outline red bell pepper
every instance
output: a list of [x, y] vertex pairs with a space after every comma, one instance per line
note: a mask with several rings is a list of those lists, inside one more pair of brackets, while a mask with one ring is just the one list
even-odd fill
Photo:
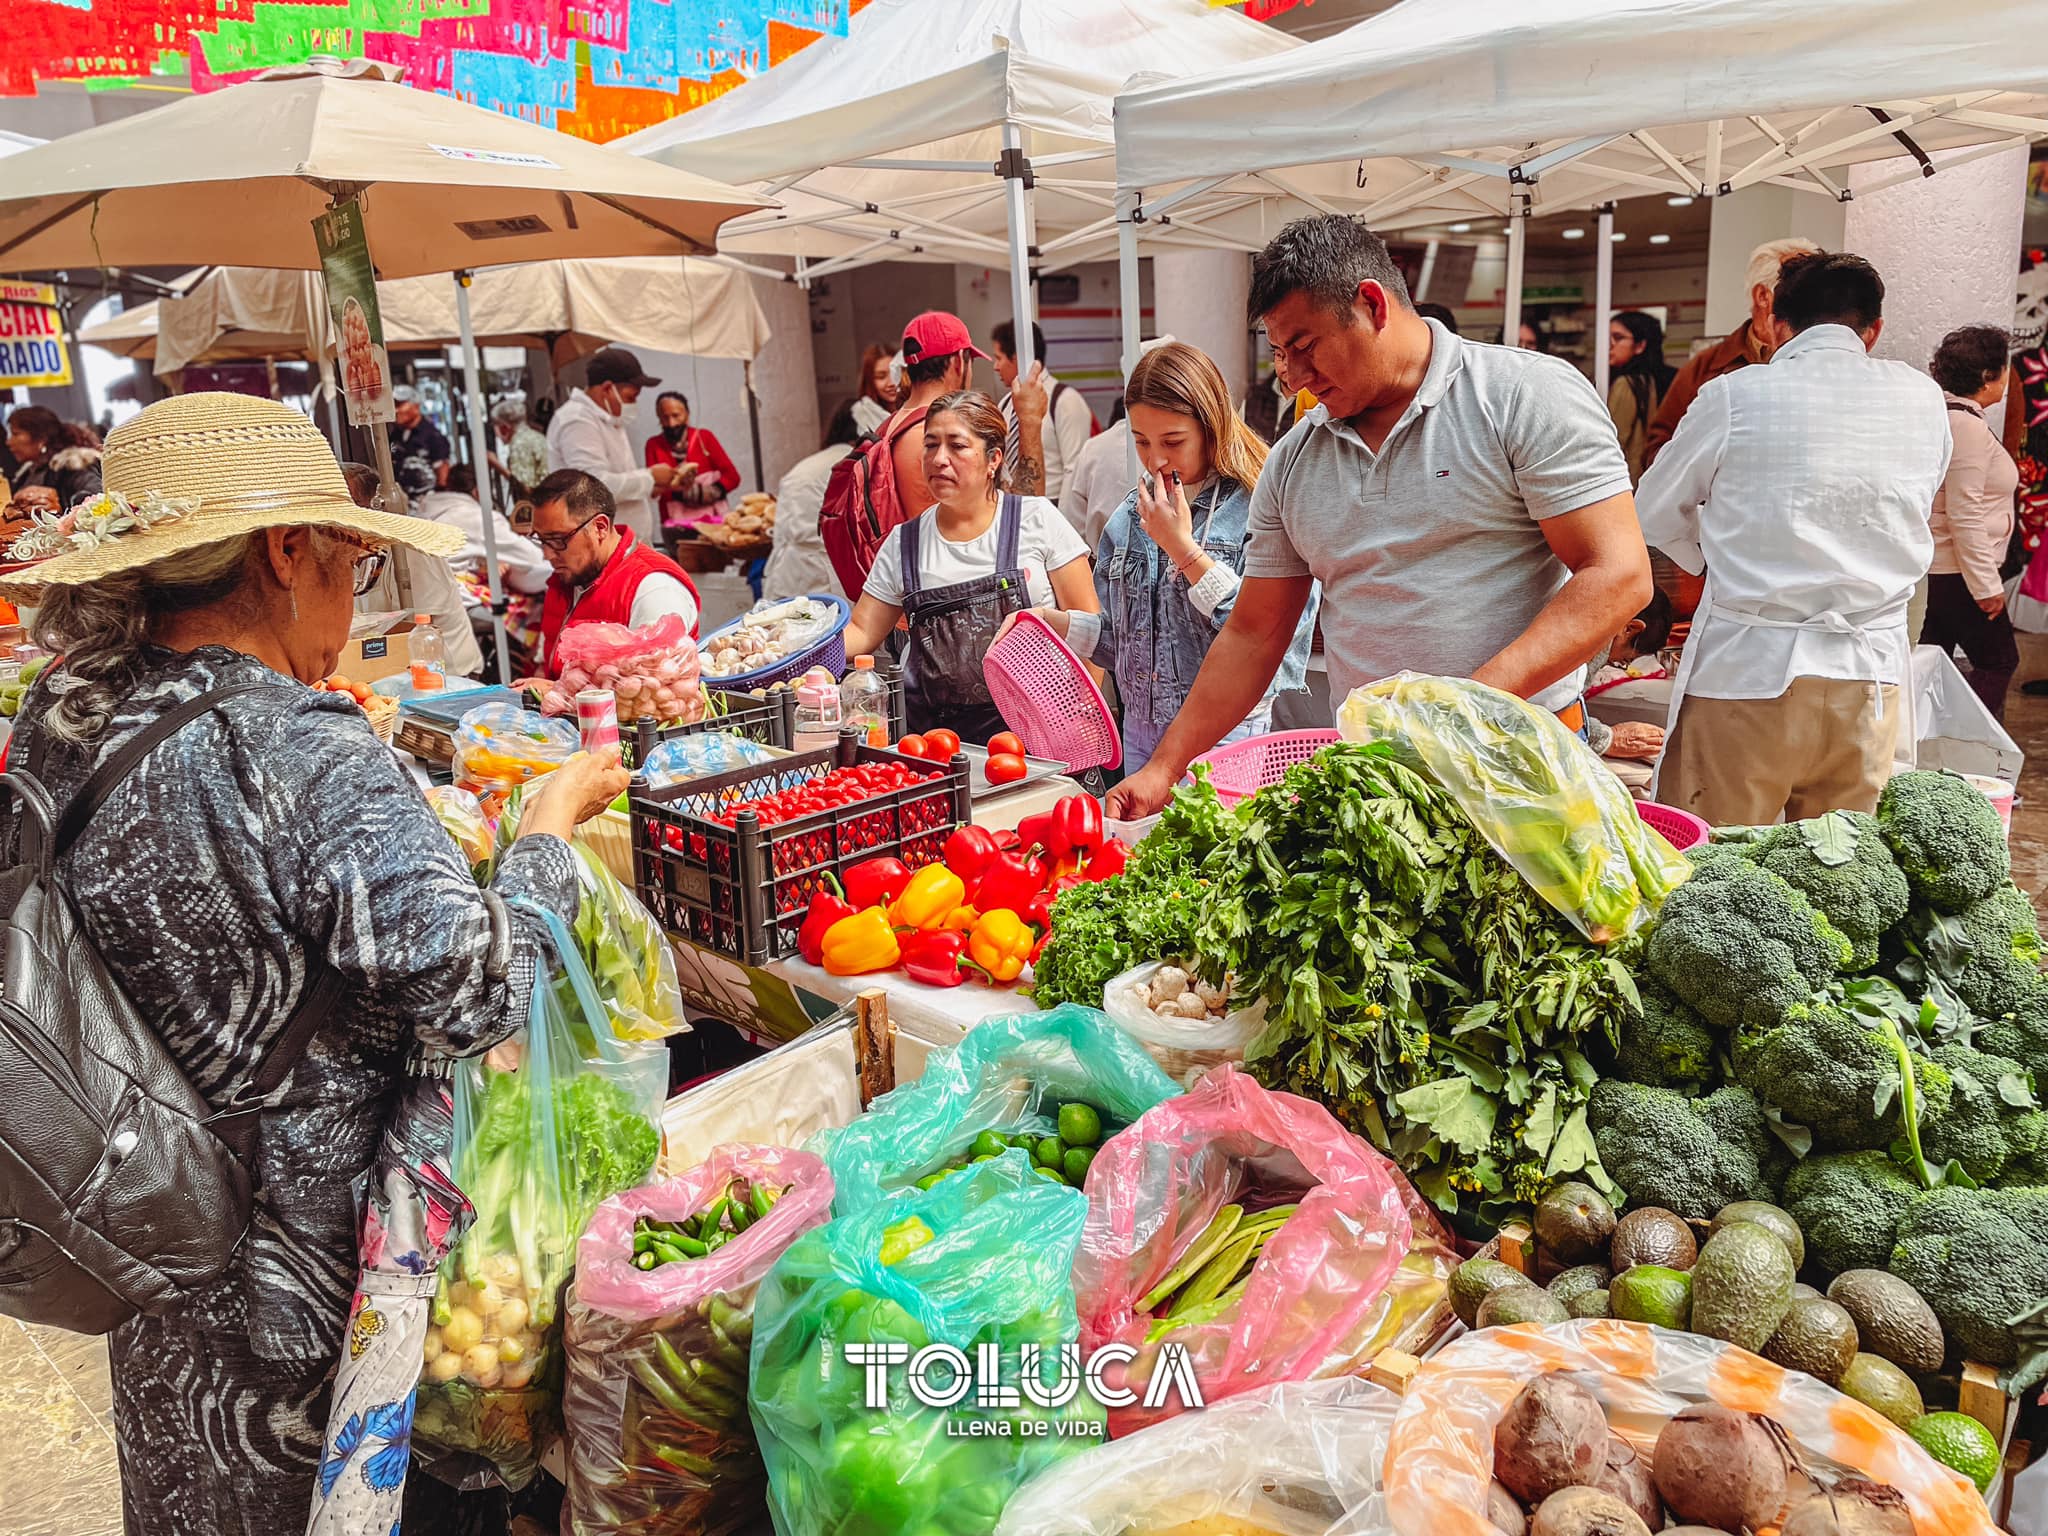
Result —
[[1019, 835], [1014, 828], [997, 830], [992, 834], [998, 852], [1014, 851], [1020, 848], [1021, 842]]
[[900, 895], [912, 878], [912, 871], [900, 859], [893, 857], [877, 857], [855, 865], [846, 871], [844, 881], [846, 898], [856, 910], [889, 905]]
[[799, 930], [798, 944], [801, 957], [812, 966], [822, 965], [825, 933], [840, 920], [855, 915], [859, 909], [839, 896], [835, 883], [834, 889], [820, 890], [812, 899], [807, 915]]
[[1051, 909], [1057, 893], [1050, 891], [1042, 891], [1017, 910], [1017, 914], [1030, 926], [1048, 935], [1052, 927]]
[[1016, 831], [1020, 848], [1027, 851], [1040, 848], [1051, 850], [1052, 844], [1056, 806], [1055, 810], [1024, 817], [1017, 824]]
[[1091, 795], [1077, 794], [1061, 799], [1051, 812], [1050, 849], [1057, 857], [1088, 854], [1101, 845], [1105, 831], [1101, 804]]
[[977, 882], [1000, 851], [995, 836], [984, 828], [967, 824], [953, 832], [944, 845], [943, 856], [946, 866], [972, 890]]
[[1025, 904], [1044, 891], [1048, 876], [1048, 869], [1043, 859], [1020, 852], [1007, 852], [992, 860], [978, 887], [970, 893], [969, 903], [982, 912], [1001, 910], [1021, 912]]
[[969, 940], [969, 932], [958, 930], [940, 930], [905, 936], [902, 945], [902, 964], [907, 976], [924, 985], [945, 988], [961, 985], [968, 978], [962, 963]]
[[1123, 873], [1127, 864], [1129, 848], [1120, 838], [1108, 838], [1087, 861], [1083, 877], [1087, 882], [1099, 882]]

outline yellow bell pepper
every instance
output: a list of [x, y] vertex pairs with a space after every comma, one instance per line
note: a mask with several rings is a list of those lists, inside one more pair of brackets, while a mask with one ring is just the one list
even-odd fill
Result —
[[970, 934], [978, 923], [981, 915], [973, 905], [964, 904], [954, 908], [947, 916], [942, 925], [943, 931], [957, 931]]
[[1018, 978], [1036, 946], [1037, 937], [1033, 929], [1014, 912], [999, 909], [982, 914], [969, 936], [968, 957], [996, 983], [1007, 983]]
[[890, 919], [896, 926], [931, 931], [943, 928], [949, 915], [965, 902], [966, 891], [963, 880], [943, 864], [935, 863], [918, 870], [890, 908]]
[[831, 975], [849, 976], [887, 970], [895, 966], [901, 958], [900, 946], [885, 909], [873, 907], [837, 922], [825, 932], [822, 944], [824, 969]]

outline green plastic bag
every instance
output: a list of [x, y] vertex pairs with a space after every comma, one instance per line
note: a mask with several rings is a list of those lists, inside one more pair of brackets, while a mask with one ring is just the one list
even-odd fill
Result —
[[[1044, 1387], [1058, 1381], [1061, 1348], [1079, 1341], [1070, 1270], [1087, 1211], [1083, 1196], [1038, 1174], [1020, 1149], [808, 1232], [784, 1253], [756, 1293], [749, 1409], [767, 1468], [771, 1511], [778, 1536], [987, 1536], [1013, 1492], [1026, 1479], [1102, 1441], [1107, 1416], [1076, 1377], [1063, 1407], [1040, 1407], [1021, 1392], [1017, 1408], [981, 1407], [979, 1383], [951, 1408], [932, 1407], [912, 1394], [905, 1365], [886, 1371], [887, 1406], [866, 1407], [866, 1368], [847, 1361], [848, 1345], [901, 1344], [914, 1357], [928, 1345], [949, 1345], [979, 1363], [983, 1344], [1000, 1351], [999, 1385], [1021, 1388], [1023, 1345], [1040, 1346]], [[942, 1396], [957, 1380], [942, 1363], [925, 1378]]]
[[881, 1097], [851, 1125], [819, 1132], [806, 1148], [825, 1159], [835, 1183], [834, 1213], [843, 1216], [865, 1209], [966, 1155], [981, 1131], [1052, 1137], [1060, 1105], [1077, 1102], [1093, 1105], [1102, 1120], [1099, 1144], [1161, 1101], [1182, 1092], [1135, 1038], [1097, 1010], [1067, 1003], [1053, 1010], [985, 1021], [958, 1043], [930, 1054], [922, 1077]]

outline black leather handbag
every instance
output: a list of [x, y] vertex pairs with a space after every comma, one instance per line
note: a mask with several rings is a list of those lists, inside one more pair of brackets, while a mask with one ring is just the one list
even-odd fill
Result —
[[321, 961], [299, 1004], [246, 1080], [219, 1106], [204, 1100], [108, 972], [53, 870], [115, 788], [157, 746], [226, 699], [267, 685], [247, 683], [212, 690], [178, 707], [137, 733], [93, 773], [60, 818], [33, 770], [0, 773], [22, 810], [19, 865], [1, 875], [0, 982], [0, 1314], [89, 1334], [104, 1334], [132, 1317], [170, 1309], [224, 1273], [249, 1226], [258, 1113], [334, 1010], [342, 989], [339, 974]]

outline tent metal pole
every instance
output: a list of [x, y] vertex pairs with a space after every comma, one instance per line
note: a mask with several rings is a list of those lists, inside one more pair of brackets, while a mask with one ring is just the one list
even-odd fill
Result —
[[1504, 286], [1504, 313], [1501, 345], [1512, 347], [1519, 345], [1519, 330], [1522, 320], [1522, 300], [1529, 207], [1528, 194], [1518, 188], [1513, 199], [1509, 219], [1507, 242], [1507, 268]]
[[753, 361], [749, 359], [743, 362], [743, 380], [747, 403], [751, 449], [754, 468], [754, 483], [757, 491], [765, 491], [765, 475], [760, 424], [759, 403], [754, 387], [752, 375]]
[[[1119, 190], [1117, 198], [1117, 221], [1122, 378], [1128, 381], [1138, 361], [1142, 340], [1141, 286], [1137, 238], [1137, 222], [1142, 201], [1142, 189]], [[1139, 472], [1134, 439], [1127, 434], [1127, 468], [1130, 484], [1137, 485]]]
[[1013, 317], [1016, 336], [1015, 355], [1020, 375], [1028, 375], [1036, 358], [1032, 332], [1033, 306], [1031, 261], [1034, 230], [1031, 168], [1026, 153], [1024, 130], [1013, 121], [1005, 121], [1002, 128], [1002, 156], [997, 173], [1004, 179], [1008, 219]]
[[473, 461], [477, 471], [477, 496], [482, 512], [481, 521], [493, 640], [500, 685], [509, 685], [511, 678], [505, 621], [506, 601], [502, 592], [488, 459], [487, 429], [481, 386], [481, 357], [474, 338], [469, 295], [469, 271], [454, 272], [458, 326], [465, 373], [465, 388]]
[[1427, 301], [1436, 263], [1438, 258], [1440, 244], [1439, 240], [1431, 239], [1426, 244], [1422, 265], [1412, 295], [1415, 301], [1419, 303]]
[[1610, 201], [1601, 205], [1598, 212], [1596, 267], [1596, 321], [1594, 339], [1594, 383], [1602, 400], [1607, 399], [1610, 387], [1610, 366], [1607, 340], [1613, 312], [1613, 242], [1615, 205]]

